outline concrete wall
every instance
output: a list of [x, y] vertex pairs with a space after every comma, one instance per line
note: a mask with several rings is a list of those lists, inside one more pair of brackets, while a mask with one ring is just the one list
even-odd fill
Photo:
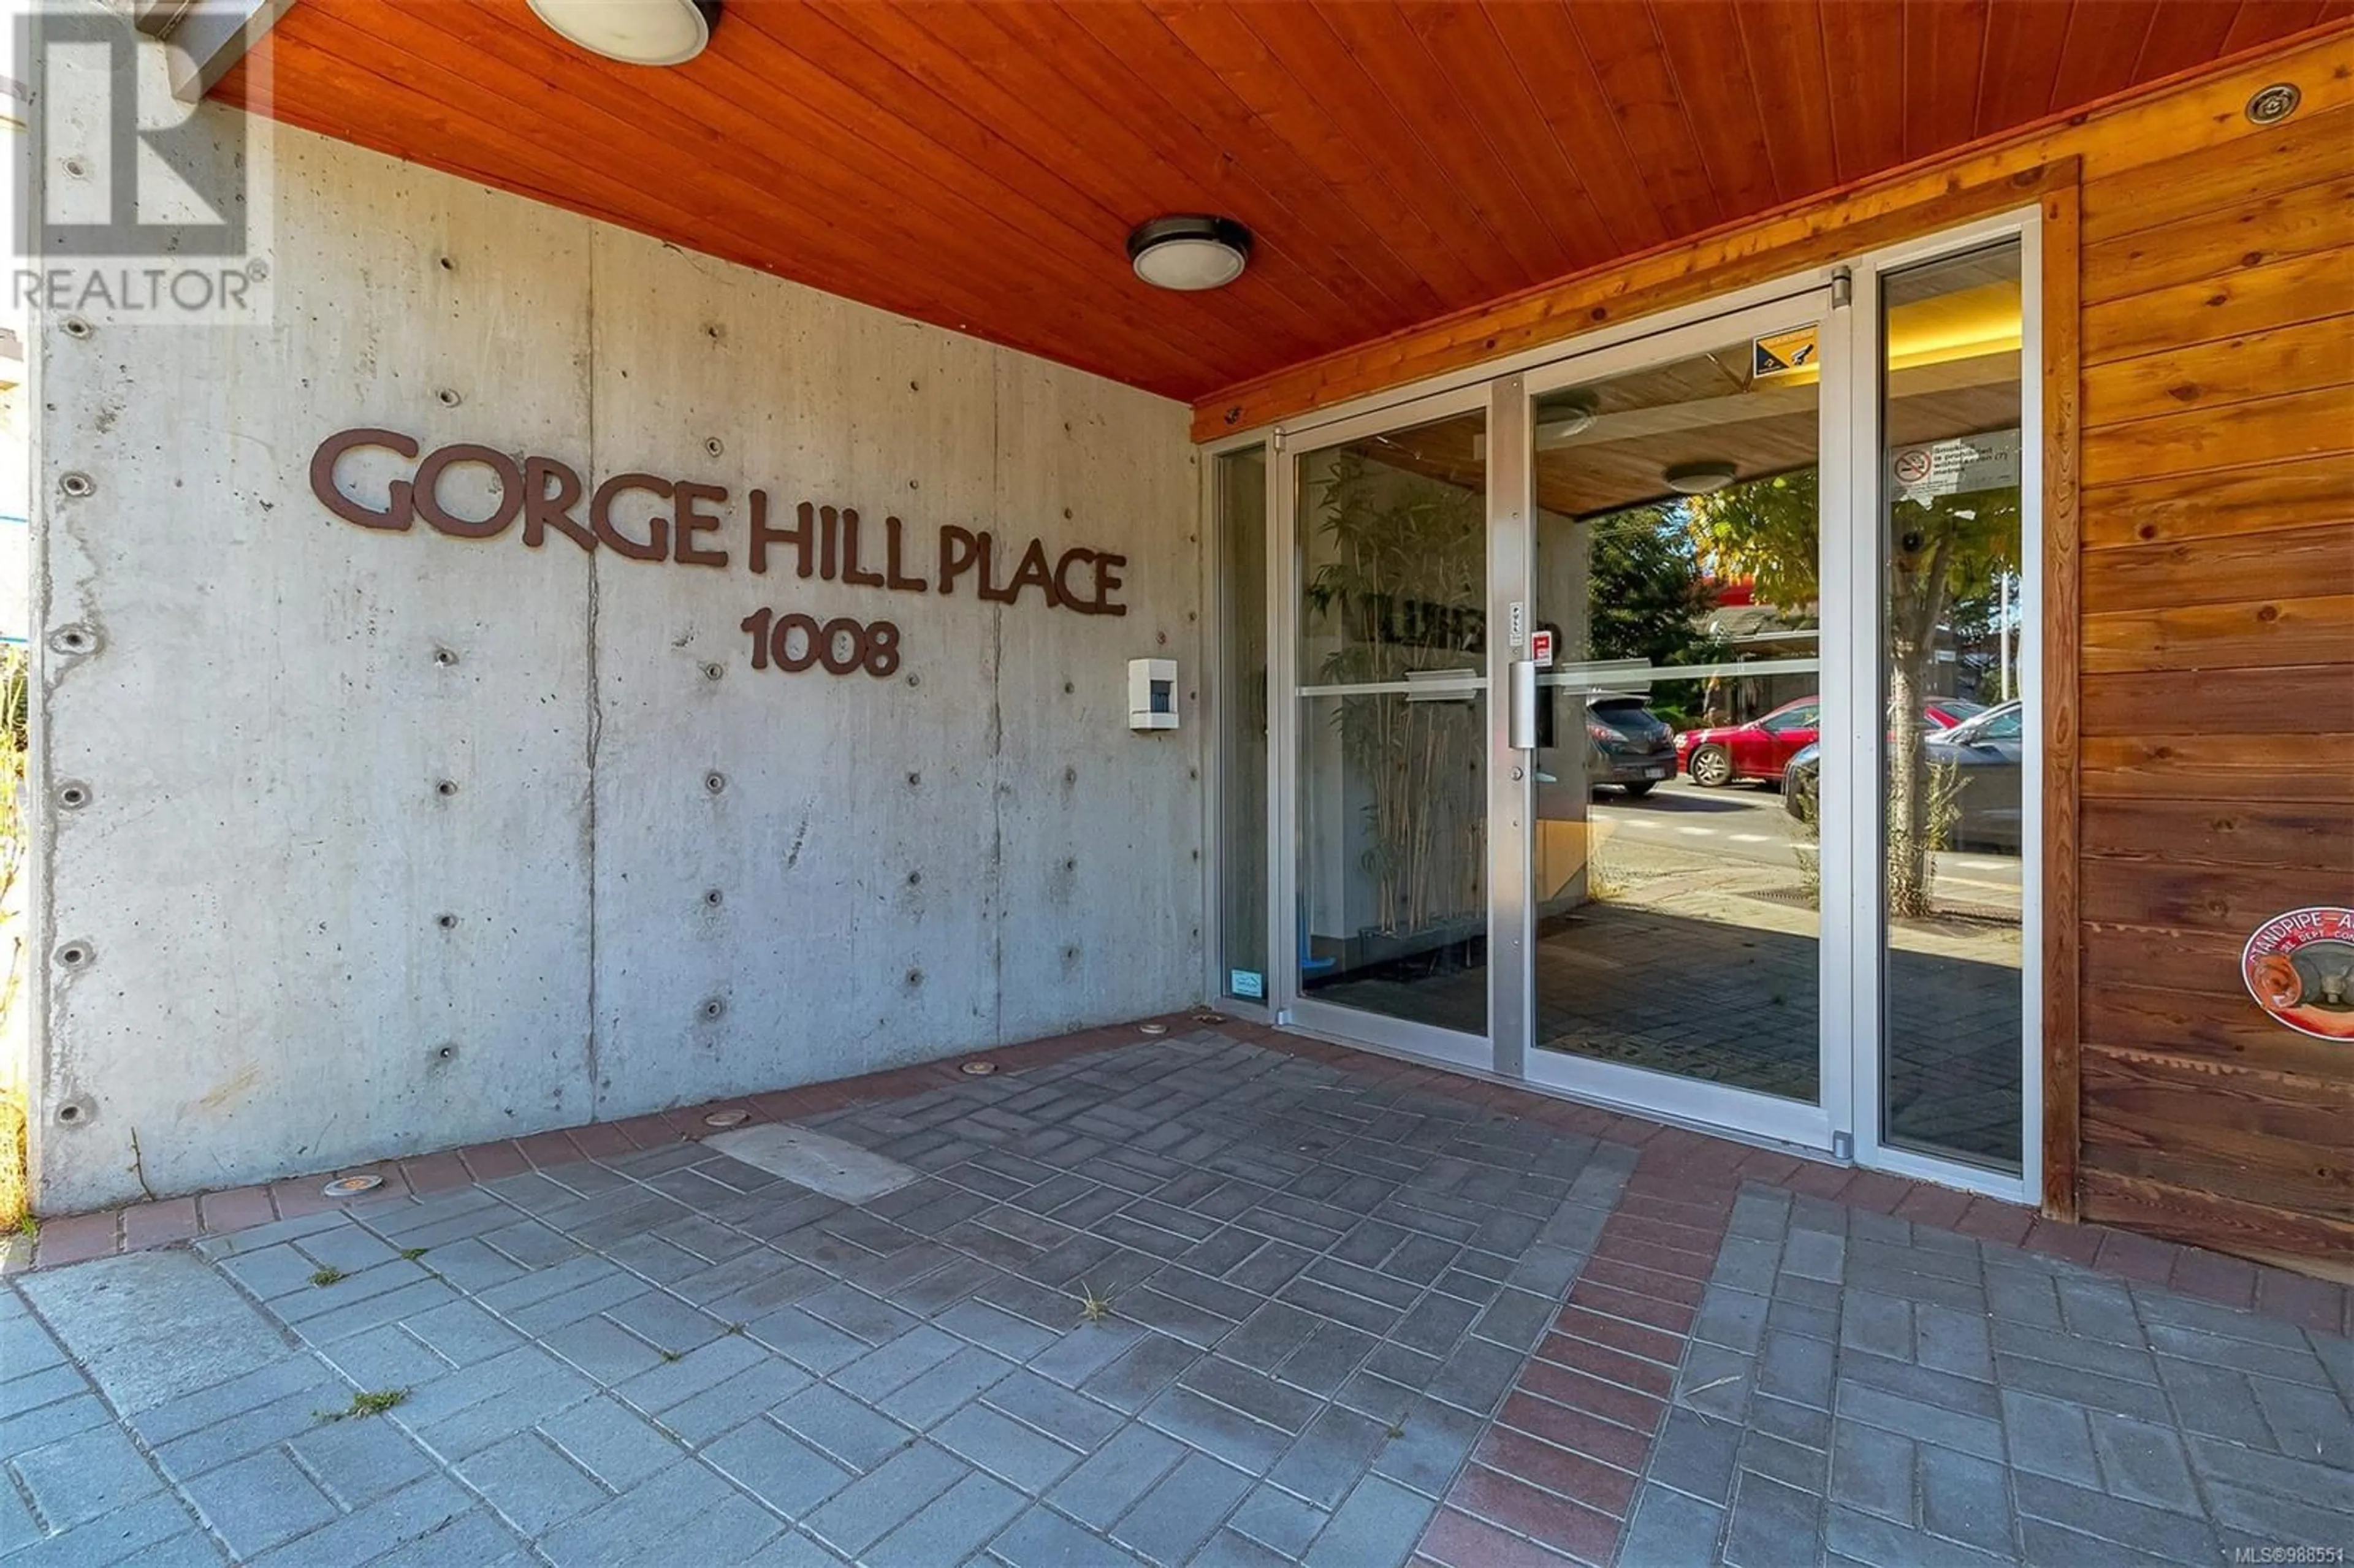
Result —
[[[126, 328], [42, 335], [35, 598], [39, 619], [37, 1202], [50, 1213], [276, 1176], [851, 1074], [1190, 1003], [1203, 989], [1198, 472], [1179, 405], [291, 130], [277, 141], [275, 329]], [[610, 550], [364, 529], [329, 514], [305, 480], [321, 438], [353, 425], [557, 457], [594, 479], [637, 468], [724, 484], [726, 569], [624, 559]], [[996, 531], [1002, 582], [1029, 537], [1126, 554], [1125, 617], [881, 590], [746, 569], [746, 490], [758, 485], [786, 520], [800, 499], [904, 515], [924, 572], [940, 524]], [[897, 621], [906, 659], [891, 678], [753, 670], [739, 620], [760, 607]], [[1126, 660], [1176, 657], [1186, 728], [1150, 737], [1126, 729]], [[355, 461], [345, 489], [381, 500], [385, 474]], [[61, 494], [66, 472], [88, 474], [92, 494]]]

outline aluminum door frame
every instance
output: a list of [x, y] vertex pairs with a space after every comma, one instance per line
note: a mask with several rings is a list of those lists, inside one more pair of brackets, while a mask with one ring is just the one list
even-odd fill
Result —
[[[1514, 766], [1532, 773], [1531, 754], [1508, 750], [1500, 720], [1491, 726], [1491, 989], [1490, 1024], [1511, 1015], [1520, 1031], [1510, 1075], [1536, 1086], [1656, 1118], [1843, 1155], [1853, 1121], [1855, 870], [1851, 840], [1832, 833], [1821, 837], [1818, 987], [1819, 1100], [1813, 1105], [1616, 1063], [1534, 1049], [1533, 906], [1530, 896], [1534, 781], [1509, 777]], [[1501, 430], [1509, 412], [1521, 442], [1515, 464], [1490, 463], [1491, 514], [1499, 523], [1490, 545], [1492, 608], [1533, 600], [1533, 471], [1529, 441], [1535, 400], [1547, 393], [1681, 359], [1736, 338], [1754, 338], [1813, 321], [1819, 327], [1818, 463], [1820, 502], [1819, 667], [1825, 709], [1845, 716], [1837, 733], [1824, 731], [1822, 821], [1851, 809], [1843, 761], [1861, 733], [1852, 710], [1872, 701], [1854, 688], [1852, 662], [1836, 653], [1861, 637], [1860, 608], [1841, 574], [1858, 553], [1850, 423], [1853, 361], [1846, 342], [1852, 312], [1837, 280], [1826, 286], [1700, 319], [1497, 380], [1490, 430]], [[1491, 658], [1491, 692], [1503, 690], [1504, 674]], [[1497, 825], [1508, 819], [1519, 827], [1510, 845]], [[1509, 977], [1499, 956], [1507, 951], [1518, 958]], [[1510, 1057], [1500, 1037], [1499, 1071]]]

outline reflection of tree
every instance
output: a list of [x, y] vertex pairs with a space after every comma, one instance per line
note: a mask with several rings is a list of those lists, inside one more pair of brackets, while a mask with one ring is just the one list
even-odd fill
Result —
[[[1699, 628], [1698, 620], [1712, 604], [1691, 529], [1682, 517], [1682, 508], [1645, 505], [1591, 518], [1590, 592], [1591, 654], [1597, 660], [1640, 658], [1656, 666], [1709, 662], [1722, 656], [1723, 642]], [[1650, 687], [1653, 708], [1661, 712], [1690, 711], [1698, 694], [1695, 682], [1659, 683]]]
[[[1992, 593], [1999, 573], [2017, 570], [2020, 526], [2016, 486], [1918, 500], [1899, 500], [1891, 506], [1885, 546], [1890, 563], [1882, 614], [1890, 736], [1887, 778], [1887, 874], [1890, 914], [1924, 916], [1930, 906], [1930, 853], [1951, 819], [1928, 767], [1920, 715], [1940, 630], [1956, 601], [1980, 599]], [[1762, 598], [1778, 604], [1803, 604], [1819, 596], [1819, 484], [1817, 471], [1810, 469], [1736, 484], [1689, 504], [1698, 546], [1724, 574], [1750, 577]]]
[[[1313, 634], [1331, 640], [1317, 678], [1327, 685], [1400, 682], [1415, 671], [1479, 671], [1487, 570], [1484, 494], [1342, 454], [1333, 460], [1326, 475], [1303, 485], [1322, 542], [1303, 594]], [[1373, 880], [1380, 931], [1413, 933], [1482, 911], [1484, 858], [1480, 705], [1475, 701], [1409, 701], [1400, 694], [1341, 697], [1334, 716], [1350, 776], [1366, 791], [1367, 845], [1359, 861]]]

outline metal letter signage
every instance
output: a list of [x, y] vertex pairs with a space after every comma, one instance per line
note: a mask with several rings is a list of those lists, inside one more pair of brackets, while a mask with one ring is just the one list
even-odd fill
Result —
[[[727, 569], [736, 556], [720, 540], [734, 530], [724, 511], [732, 493], [722, 485], [636, 471], [614, 474], [591, 486], [572, 466], [550, 456], [523, 455], [476, 443], [452, 443], [427, 451], [405, 433], [376, 428], [355, 428], [332, 434], [318, 446], [308, 469], [313, 496], [337, 518], [369, 530], [408, 533], [418, 520], [447, 537], [482, 542], [514, 530], [526, 548], [538, 550], [557, 534], [588, 553], [603, 548], [627, 559]], [[982, 600], [1014, 606], [1033, 588], [1045, 607], [1092, 616], [1120, 616], [1125, 556], [1085, 547], [1052, 548], [1039, 536], [1020, 546], [955, 524], [938, 525], [929, 575], [915, 569], [918, 532], [896, 514], [873, 524], [854, 508], [800, 501], [788, 523], [775, 517], [767, 490], [747, 491], [740, 535], [749, 572], [765, 577], [773, 562], [799, 577], [890, 592], [953, 596], [961, 585]], [[743, 620], [754, 668], [886, 675], [897, 670], [901, 648], [896, 623], [761, 609]], [[383, 506], [367, 505], [345, 491], [339, 470], [350, 453], [390, 453], [410, 476], [388, 480]], [[462, 502], [469, 486], [444, 482], [452, 470], [487, 473], [489, 501]], [[1001, 581], [1002, 559], [1016, 563]]]
[[2256, 930], [2244, 948], [2241, 969], [2250, 992], [2265, 1012], [2291, 1029], [2324, 1039], [2354, 1043], [2354, 907], [2315, 906], [2283, 913]]

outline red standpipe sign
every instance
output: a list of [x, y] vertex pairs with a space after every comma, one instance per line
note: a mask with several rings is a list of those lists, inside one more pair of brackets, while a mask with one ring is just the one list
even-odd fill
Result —
[[2354, 907], [2314, 906], [2286, 912], [2267, 922], [2252, 935], [2243, 952], [2243, 977], [2253, 999], [2266, 1013], [2291, 1029], [2323, 1039], [2354, 1042]]

